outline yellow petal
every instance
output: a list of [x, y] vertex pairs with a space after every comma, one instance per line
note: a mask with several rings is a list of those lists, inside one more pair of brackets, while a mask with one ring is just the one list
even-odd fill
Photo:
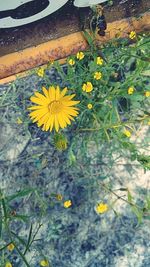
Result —
[[52, 122], [53, 120], [54, 122], [54, 115], [51, 115], [47, 121], [45, 127], [46, 125], [45, 130], [48, 131], [51, 126]]
[[68, 106], [73, 106], [81, 102], [79, 101], [63, 101], [61, 102], [65, 105], [64, 106], [70, 107]]
[[46, 123], [49, 118], [50, 114], [48, 113], [46, 114], [41, 118], [38, 120], [38, 127], [42, 126], [41, 125]]
[[54, 126], [54, 122], [55, 116], [53, 114], [50, 127], [50, 130], [51, 132]]
[[40, 99], [36, 97], [32, 96], [30, 99], [32, 102], [40, 105], [47, 105], [47, 102], [46, 101], [44, 102]]
[[38, 92], [35, 92], [35, 96], [38, 97], [42, 102], [43, 100], [43, 104], [48, 104], [50, 102], [48, 98], [45, 97], [45, 96]]
[[59, 124], [62, 129], [66, 127], [65, 116], [64, 118], [60, 112], [57, 116]]
[[48, 97], [49, 99], [49, 94], [47, 89], [43, 86], [42, 88], [43, 92], [47, 99]]
[[67, 90], [67, 87], [65, 87], [61, 92], [61, 97], [62, 97], [66, 94]]
[[65, 108], [64, 110], [68, 115], [77, 116], [78, 114], [78, 112], [77, 111], [73, 109], [68, 107], [69, 108]]
[[65, 122], [70, 125], [71, 123], [70, 118], [69, 120], [69, 115], [66, 115], [64, 118]]
[[33, 106], [26, 108], [29, 110], [39, 110], [45, 108], [45, 104], [44, 106]]
[[55, 95], [56, 93], [55, 99], [58, 100], [59, 100], [60, 96], [60, 89], [58, 85], [56, 88]]
[[55, 99], [55, 90], [54, 86], [50, 86], [52, 87], [49, 87], [49, 93], [50, 101], [54, 101]]
[[59, 123], [58, 122], [57, 115], [55, 115], [54, 124], [56, 132], [58, 132], [59, 128]]
[[71, 94], [73, 95], [63, 96], [65, 97], [61, 98], [61, 101], [68, 101], [72, 99], [75, 95], [76, 94]]
[[34, 111], [30, 113], [30, 115], [32, 118], [37, 117], [38, 119], [42, 117], [43, 116], [48, 113], [48, 108], [44, 108], [44, 109]]
[[73, 120], [74, 122], [74, 118], [66, 112], [63, 110], [62, 115], [64, 119], [66, 122], [66, 123], [71, 124], [70, 120]]
[[73, 117], [72, 116], [68, 114], [67, 117], [71, 120], [75, 121]]

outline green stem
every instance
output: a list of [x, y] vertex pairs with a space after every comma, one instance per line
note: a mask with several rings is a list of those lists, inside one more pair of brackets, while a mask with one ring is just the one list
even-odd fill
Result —
[[136, 208], [140, 209], [142, 208], [137, 205], [125, 199], [117, 194], [112, 190], [102, 183], [100, 183], [105, 189], [117, 197], [117, 199], [121, 199], [123, 201], [132, 206], [135, 206]]
[[18, 247], [15, 241], [13, 240], [10, 229], [9, 230], [8, 218], [6, 206], [5, 201], [3, 195], [1, 199], [2, 200], [2, 204], [4, 215], [5, 226], [7, 230], [11, 243], [13, 243], [13, 244], [15, 247], [18, 253], [19, 254], [26, 265], [27, 267], [31, 267], [30, 266], [27, 261], [25, 257]]
[[35, 234], [34, 234], [32, 239], [29, 243], [28, 245], [27, 243], [27, 246], [23, 254], [24, 256], [29, 249], [32, 244], [35, 240], [35, 238], [42, 225], [43, 224], [39, 224], [39, 225], [36, 231], [35, 230]]
[[108, 125], [99, 127], [97, 128], [82, 128], [77, 130], [77, 132], [92, 131], [90, 132], [94, 131], [98, 131], [104, 129], [102, 130], [106, 129], [105, 130], [113, 128], [117, 128], [123, 126], [125, 126], [125, 124], [128, 128], [128, 124], [133, 123], [140, 122], [144, 120], [145, 118], [146, 117], [142, 118], [141, 118], [137, 120], [133, 120], [119, 123], [113, 124]]

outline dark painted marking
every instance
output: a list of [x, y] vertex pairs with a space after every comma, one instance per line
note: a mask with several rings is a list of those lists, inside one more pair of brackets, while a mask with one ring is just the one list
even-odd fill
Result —
[[6, 11], [1, 11], [0, 14], [0, 19], [8, 17], [12, 17], [14, 19], [21, 19], [29, 17], [34, 15], [42, 11], [46, 8], [47, 8], [50, 3], [50, 1], [48, 0], [34, 0], [34, 1], [26, 3], [22, 5], [21, 5], [15, 9], [10, 10]]

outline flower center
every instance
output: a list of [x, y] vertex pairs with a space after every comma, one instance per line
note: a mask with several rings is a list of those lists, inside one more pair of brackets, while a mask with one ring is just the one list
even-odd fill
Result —
[[51, 102], [48, 106], [48, 108], [51, 114], [56, 114], [62, 111], [62, 103], [59, 101], [54, 100], [54, 101]]

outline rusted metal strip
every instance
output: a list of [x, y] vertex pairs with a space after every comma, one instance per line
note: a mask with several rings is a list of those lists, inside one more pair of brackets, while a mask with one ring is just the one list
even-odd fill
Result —
[[7, 77], [11, 75], [16, 74], [20, 72], [34, 68], [34, 67], [42, 65], [47, 63], [51, 61], [67, 57], [68, 55], [76, 53], [79, 50], [83, 50], [86, 48], [87, 44], [85, 40], [82, 35], [83, 34], [79, 32], [73, 34], [50, 41], [39, 45], [35, 47], [28, 48], [21, 51], [9, 54], [1, 57], [0, 60], [0, 79]]
[[[18, 52], [13, 53], [0, 57], [0, 79], [5, 78], [18, 73], [34, 68], [47, 63], [52, 60], [57, 60], [63, 58], [65, 58], [70, 55], [74, 54], [78, 51], [85, 50], [87, 47], [87, 43], [83, 36], [82, 32], [77, 32], [57, 39], [46, 42], [35, 47], [28, 48]], [[108, 23], [107, 28], [107, 32], [105, 37], [100, 37], [97, 39], [101, 42], [105, 42], [115, 37], [120, 32], [120, 36], [127, 36], [128, 33], [133, 30], [137, 32], [146, 30], [150, 30], [150, 12], [146, 12], [138, 18], [129, 18], [118, 21], [112, 22], [113, 23]], [[1, 79], [1, 83], [3, 82]]]

